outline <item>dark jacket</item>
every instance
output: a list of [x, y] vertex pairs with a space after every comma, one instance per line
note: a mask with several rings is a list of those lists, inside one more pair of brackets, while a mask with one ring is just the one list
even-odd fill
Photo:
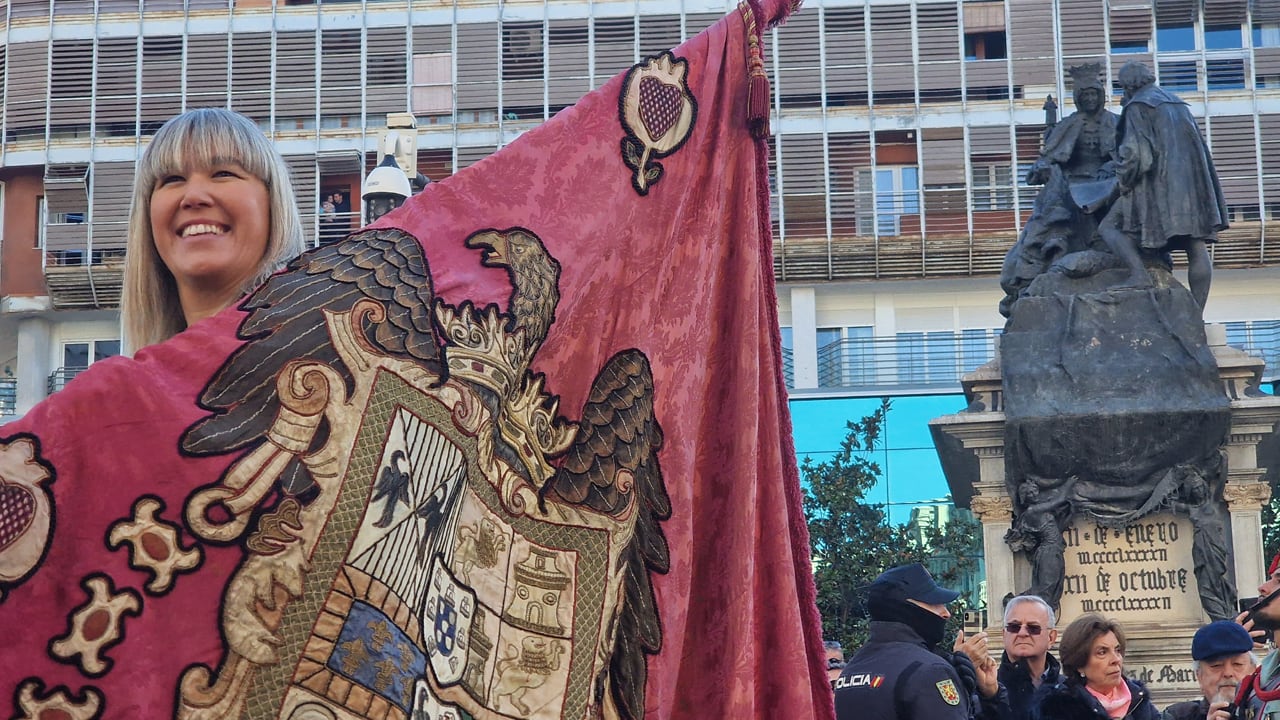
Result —
[[1196, 701], [1189, 701], [1176, 703], [1165, 708], [1161, 716], [1161, 720], [1204, 720], [1207, 716], [1209, 703], [1203, 699]]
[[[1064, 681], [1053, 685], [1042, 685], [1034, 697], [1030, 719], [1035, 720], [1108, 720], [1108, 716], [1099, 702], [1079, 683], [1068, 683]], [[1124, 720], [1159, 720], [1159, 712], [1151, 701], [1149, 691], [1139, 682], [1126, 679], [1132, 698], [1129, 709], [1124, 716]]]
[[[1007, 703], [997, 704], [983, 703], [983, 711], [980, 717], [984, 720], [1027, 720], [1030, 716], [1031, 708], [1036, 688], [1025, 660], [1014, 662], [1004, 652], [998, 671], [998, 680], [1007, 692]], [[1041, 680], [1041, 684], [1051, 686], [1059, 683], [1062, 679], [1060, 662], [1050, 652], [1046, 658], [1046, 668]]]
[[921, 636], [904, 623], [873, 621], [869, 640], [847, 663], [841, 675], [834, 683], [837, 720], [967, 720], [970, 716], [969, 699], [956, 671], [948, 661], [930, 651]]
[[[1199, 700], [1176, 703], [1166, 707], [1160, 716], [1161, 720], [1204, 720], [1208, 713], [1209, 702], [1203, 698]], [[1252, 715], [1245, 714], [1245, 717], [1263, 718], [1263, 703], [1255, 696], [1247, 703], [1247, 707], [1251, 708]]]

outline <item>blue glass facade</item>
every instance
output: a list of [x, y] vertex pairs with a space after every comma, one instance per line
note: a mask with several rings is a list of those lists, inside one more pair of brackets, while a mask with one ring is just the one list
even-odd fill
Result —
[[[866, 498], [869, 502], [887, 505], [891, 523], [900, 524], [908, 522], [912, 508], [948, 500], [950, 494], [928, 427], [928, 422], [935, 417], [958, 412], [966, 406], [962, 393], [933, 395], [907, 395], [893, 397], [885, 422], [883, 437], [872, 458], [881, 466], [881, 480]], [[879, 397], [839, 398], [790, 399], [790, 405], [798, 462], [807, 456], [818, 462], [828, 459], [838, 450], [845, 435], [845, 422], [859, 419], [875, 411], [881, 401]]]

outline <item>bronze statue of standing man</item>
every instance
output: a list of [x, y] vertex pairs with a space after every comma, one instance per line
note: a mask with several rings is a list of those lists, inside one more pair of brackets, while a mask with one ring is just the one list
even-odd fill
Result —
[[1118, 79], [1124, 90], [1119, 135], [1118, 198], [1100, 225], [1098, 232], [1131, 272], [1125, 286], [1146, 287], [1152, 284], [1141, 255], [1181, 250], [1187, 255], [1189, 290], [1202, 311], [1206, 303], [1213, 269], [1206, 244], [1216, 242], [1216, 232], [1228, 228], [1228, 211], [1209, 151], [1185, 102], [1155, 84], [1151, 71], [1143, 64], [1132, 60], [1121, 68]]

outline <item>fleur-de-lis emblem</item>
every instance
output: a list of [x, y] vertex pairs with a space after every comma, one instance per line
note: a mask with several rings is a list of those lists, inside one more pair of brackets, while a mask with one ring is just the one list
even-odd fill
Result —
[[664, 168], [656, 160], [674, 153], [689, 137], [696, 118], [696, 100], [689, 90], [686, 80], [688, 65], [687, 60], [675, 58], [670, 52], [664, 52], [632, 67], [625, 78], [619, 105], [621, 122], [627, 134], [622, 141], [622, 155], [627, 166], [633, 170], [632, 185], [640, 195], [647, 195], [649, 188], [661, 178]]

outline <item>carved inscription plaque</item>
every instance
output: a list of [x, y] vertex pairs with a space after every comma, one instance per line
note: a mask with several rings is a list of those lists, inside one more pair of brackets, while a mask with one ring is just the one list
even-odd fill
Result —
[[1151, 515], [1125, 528], [1107, 528], [1081, 516], [1064, 532], [1065, 550], [1065, 576], [1060, 615], [1065, 623], [1086, 612], [1099, 612], [1124, 624], [1185, 621], [1197, 623], [1203, 618], [1192, 561], [1193, 529], [1188, 519], [1165, 513]]

